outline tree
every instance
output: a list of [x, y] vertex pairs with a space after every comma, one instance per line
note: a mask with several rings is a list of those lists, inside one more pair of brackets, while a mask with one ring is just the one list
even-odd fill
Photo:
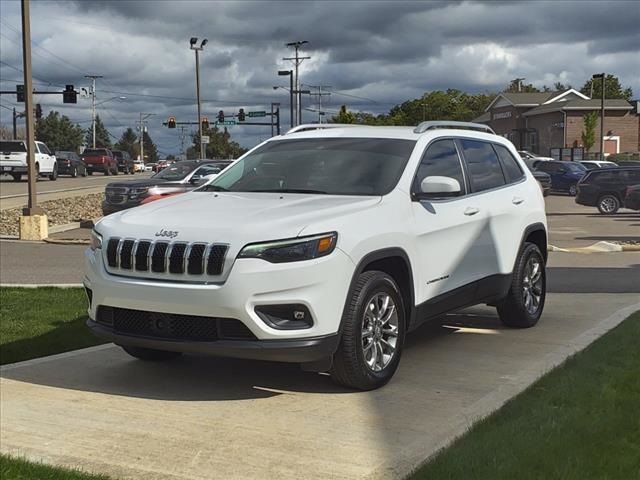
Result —
[[594, 111], [584, 114], [583, 119], [584, 127], [581, 135], [583, 146], [588, 153], [593, 146], [595, 142], [595, 131], [596, 123], [598, 119], [598, 113]]
[[[203, 134], [208, 135], [210, 140], [205, 149], [205, 157], [212, 159], [230, 159], [237, 158], [246, 152], [247, 150], [243, 148], [236, 142], [231, 140], [231, 136], [226, 128], [221, 131], [217, 126], [211, 126], [207, 129], [203, 130]], [[197, 132], [192, 135], [193, 145], [187, 149], [186, 155], [188, 159], [196, 159], [200, 158], [200, 138]]]
[[[624, 99], [628, 101], [632, 99], [633, 93], [631, 87], [623, 88], [617, 76], [611, 74], [607, 74], [605, 82], [605, 99]], [[602, 99], [602, 78], [597, 78], [595, 79], [589, 78], [581, 89], [581, 93], [595, 99]]]
[[158, 158], [158, 154], [157, 147], [146, 130], [143, 135], [144, 158], [143, 161], [148, 162], [157, 162], [159, 157]]
[[[95, 123], [96, 137], [96, 148], [110, 148], [112, 146], [109, 133], [104, 125], [101, 120], [99, 115], [96, 115]], [[92, 126], [90, 125], [87, 130], [85, 138], [85, 142], [90, 149], [93, 145], [93, 135]]]
[[132, 128], [127, 128], [122, 134], [118, 142], [114, 145], [114, 149], [124, 151], [128, 153], [132, 158], [136, 158], [137, 154], [138, 142], [139, 144], [138, 138], [136, 134]]
[[166, 156], [166, 160], [176, 160], [176, 159], [175, 155], [171, 154], [170, 154]]
[[67, 116], [61, 115], [56, 111], [50, 111], [46, 117], [37, 121], [35, 127], [35, 135], [38, 140], [43, 142], [53, 151], [78, 151], [78, 147], [83, 143], [83, 130], [78, 124], [73, 124]]
[[332, 123], [347, 124], [351, 124], [356, 123], [355, 115], [347, 110], [346, 105], [341, 105], [338, 115], [332, 117], [331, 122]]

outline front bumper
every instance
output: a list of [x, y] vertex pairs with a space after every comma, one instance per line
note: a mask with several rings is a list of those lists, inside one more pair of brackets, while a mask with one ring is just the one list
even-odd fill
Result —
[[[84, 286], [91, 290], [88, 326], [100, 336], [119, 344], [192, 353], [204, 353], [225, 356], [295, 362], [312, 362], [329, 356], [335, 352], [339, 341], [340, 321], [355, 266], [349, 257], [337, 248], [331, 255], [313, 260], [283, 264], [273, 264], [257, 259], [236, 259], [228, 276], [219, 283], [192, 283], [169, 280], [135, 278], [109, 274], [105, 268], [102, 255], [86, 250]], [[106, 306], [160, 313], [233, 319], [239, 321], [252, 333], [256, 340], [226, 340], [206, 341], [180, 340], [115, 333], [112, 328], [96, 321], [98, 306]], [[294, 329], [277, 329], [266, 323], [256, 312], [256, 306], [300, 304], [306, 306], [314, 322], [310, 327]]]
[[193, 354], [200, 354], [268, 361], [299, 363], [307, 363], [319, 361], [333, 355], [338, 346], [339, 338], [338, 334], [321, 337], [300, 339], [246, 341], [240, 340], [220, 340], [208, 342], [181, 341], [117, 334], [109, 327], [88, 319], [86, 323], [89, 328], [95, 335], [119, 345], [133, 346], [168, 351], [174, 351]]

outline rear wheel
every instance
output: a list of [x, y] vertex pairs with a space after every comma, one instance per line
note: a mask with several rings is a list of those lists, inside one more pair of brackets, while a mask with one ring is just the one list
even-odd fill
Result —
[[348, 387], [363, 390], [370, 390], [383, 386], [392, 378], [399, 364], [405, 331], [405, 311], [399, 290], [393, 278], [384, 272], [370, 271], [360, 275], [352, 292], [342, 320], [343, 329], [340, 344], [334, 356], [331, 376], [337, 382]]
[[72, 178], [76, 178], [78, 175], [77, 167], [74, 167], [71, 173], [71, 176]]
[[22, 177], [22, 174], [12, 174], [13, 180], [16, 181], [20, 181]]
[[598, 200], [597, 207], [601, 214], [615, 214], [619, 209], [621, 205], [619, 199], [615, 195], [609, 194], [605, 194]]
[[93, 175], [93, 171], [89, 170], [88, 170], [85, 172], [89, 175]]
[[111, 173], [110, 169], [107, 166], [104, 171], [104, 175], [107, 176], [109, 176]]
[[497, 308], [500, 319], [507, 326], [519, 328], [528, 328], [534, 326], [538, 321], [543, 311], [546, 295], [546, 275], [544, 258], [537, 245], [526, 242], [517, 260], [512, 276], [512, 281], [510, 289], [506, 297], [498, 304]]
[[86, 177], [88, 172], [86, 168], [82, 168], [81, 172], [81, 176], [84, 177]]
[[570, 184], [569, 191], [569, 195], [572, 196], [576, 196], [577, 194], [577, 185], [575, 184], [571, 185]]
[[125, 352], [132, 356], [141, 360], [148, 361], [163, 361], [173, 359], [183, 354], [178, 352], [158, 350], [139, 347], [129, 346], [121, 346]]

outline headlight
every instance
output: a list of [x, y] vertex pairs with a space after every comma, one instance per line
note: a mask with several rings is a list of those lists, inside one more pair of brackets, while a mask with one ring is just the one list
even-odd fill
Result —
[[238, 257], [241, 258], [259, 258], [272, 263], [281, 263], [307, 260], [322, 257], [330, 254], [335, 248], [337, 241], [337, 232], [331, 232], [329, 233], [293, 239], [253, 244], [248, 245], [243, 248]]
[[144, 195], [149, 191], [148, 187], [141, 187], [139, 188], [132, 188], [129, 193], [129, 198], [133, 199], [139, 196]]
[[96, 249], [100, 249], [102, 246], [102, 236], [99, 234], [94, 230], [92, 230], [90, 238], [90, 246], [91, 250], [95, 251]]

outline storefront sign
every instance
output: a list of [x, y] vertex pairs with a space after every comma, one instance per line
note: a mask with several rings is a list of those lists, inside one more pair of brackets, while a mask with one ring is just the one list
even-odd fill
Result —
[[506, 112], [496, 113], [493, 114], [493, 120], [502, 119], [511, 118], [512, 114], [511, 110]]

